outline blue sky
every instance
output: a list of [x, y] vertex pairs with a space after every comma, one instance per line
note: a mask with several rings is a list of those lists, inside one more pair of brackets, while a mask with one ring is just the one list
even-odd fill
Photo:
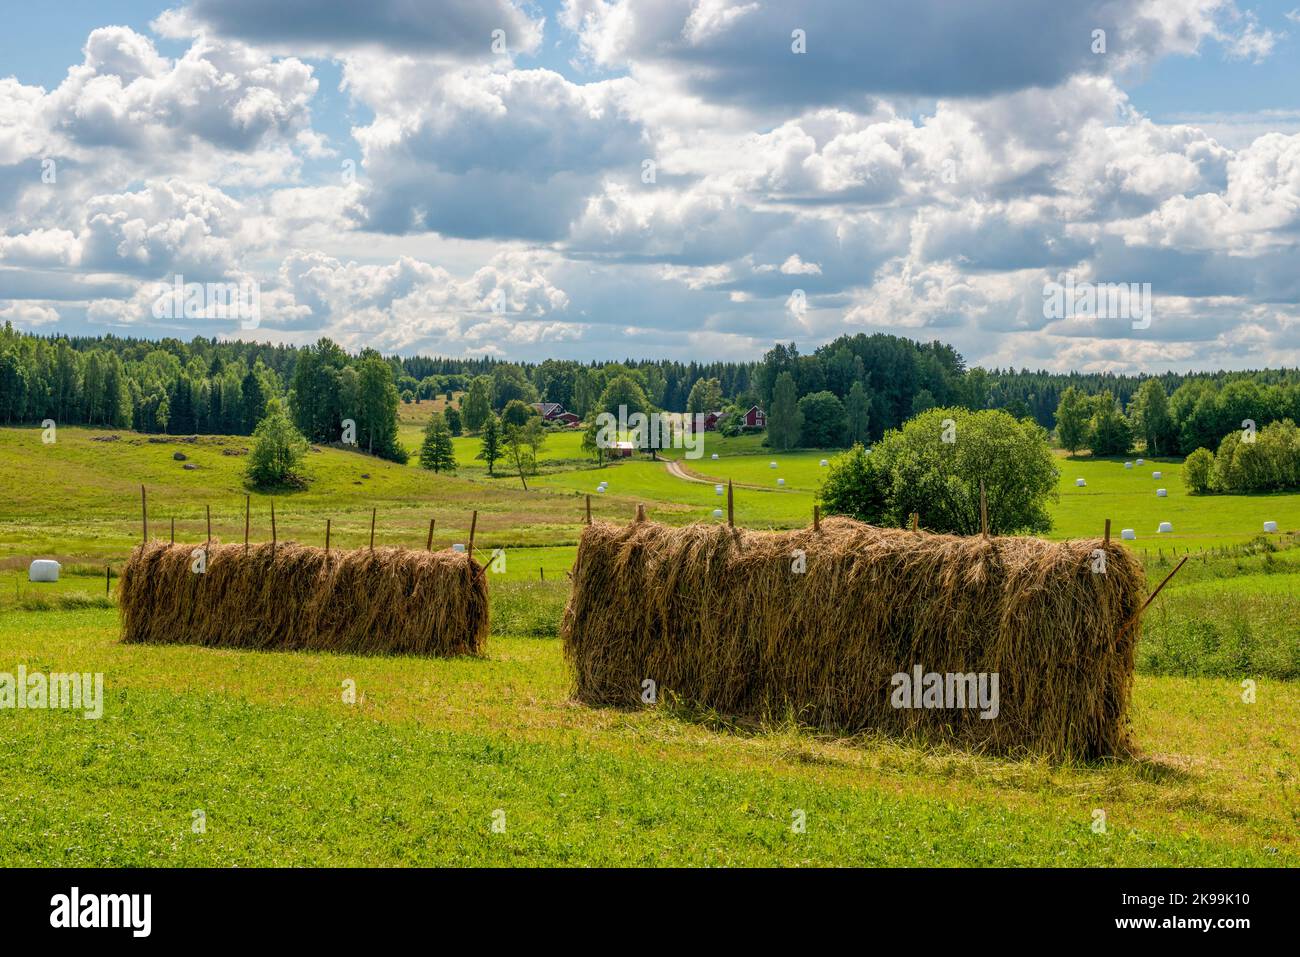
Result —
[[[0, 320], [42, 332], [240, 336], [300, 343], [327, 334], [352, 348], [512, 357], [757, 356], [777, 338], [809, 349], [842, 333], [881, 332], [951, 341], [975, 364], [1134, 371], [1300, 363], [1300, 0], [1248, 3], [1229, 0], [1014, 0], [958, 7], [941, 0], [875, 4], [754, 0], [442, 0], [426, 3], [69, 0], [58, 7], [14, 6], [0, 35]], [[156, 319], [157, 290], [176, 279], [256, 283], [264, 312], [255, 330], [217, 318]], [[1151, 283], [1154, 321], [1144, 326], [1117, 316], [1047, 317], [1044, 289], [1068, 273], [1081, 283]], [[494, 28], [506, 30], [507, 51], [489, 50]]]

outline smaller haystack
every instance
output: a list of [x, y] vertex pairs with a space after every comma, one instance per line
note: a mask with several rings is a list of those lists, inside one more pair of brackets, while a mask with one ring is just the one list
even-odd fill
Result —
[[208, 546], [205, 573], [195, 573], [193, 551], [200, 546], [152, 542], [135, 548], [122, 573], [118, 589], [124, 641], [265, 650], [308, 650], [352, 653], [445, 656], [482, 653], [489, 629], [488, 588], [482, 568], [464, 553], [419, 551], [397, 548], [330, 550], [290, 543], [252, 545], [214, 544]]
[[[817, 529], [763, 533], [702, 524], [676, 528], [649, 522], [591, 524], [582, 534], [562, 633], [578, 699], [591, 705], [638, 705], [651, 680], [658, 698], [668, 695], [692, 706], [743, 719], [780, 720], [790, 715], [804, 724], [843, 734], [867, 730], [915, 735], [1001, 753], [1026, 751], [1083, 758], [1124, 753], [1128, 747], [1127, 721], [1137, 629], [1125, 627], [1142, 605], [1147, 584], [1140, 564], [1125, 547], [1096, 540], [1053, 542], [1032, 538], [939, 535], [874, 527], [834, 517]], [[985, 718], [976, 707], [900, 707], [895, 693], [899, 674], [998, 675], [997, 715]]]

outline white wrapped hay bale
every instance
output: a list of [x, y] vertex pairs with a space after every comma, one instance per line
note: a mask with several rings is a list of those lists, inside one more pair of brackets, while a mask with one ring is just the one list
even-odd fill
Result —
[[724, 487], [720, 484], [715, 484], [714, 488], [715, 490], [715, 495], [721, 496], [724, 491]]
[[1124, 468], [1132, 470], [1134, 463], [1130, 461], [1124, 463]]
[[776, 461], [770, 461], [769, 464], [769, 468], [771, 469], [775, 469], [779, 466], [778, 465]]
[[778, 487], [784, 487], [785, 483], [785, 478], [778, 478], [777, 483]]
[[1170, 533], [1173, 531], [1172, 524], [1166, 521], [1160, 523], [1158, 529], [1158, 533]]
[[59, 580], [60, 565], [58, 561], [37, 559], [32, 561], [29, 567], [29, 582], [55, 582]]
[[719, 457], [718, 453], [713, 453], [711, 457], [713, 461], [714, 460], [718, 460], [720, 458]]
[[1144, 459], [1140, 458], [1139, 458], [1137, 459], [1136, 460], [1136, 465], [1140, 466], [1144, 464]]
[[1156, 493], [1158, 497], [1167, 497], [1167, 489], [1163, 488], [1159, 488]]
[[722, 509], [718, 508], [712, 511], [712, 517], [716, 519], [721, 519], [723, 515]]
[[828, 460], [824, 458], [820, 460], [820, 467], [828, 467]]
[[1136, 534], [1134, 529], [1130, 528], [1121, 529], [1121, 538], [1124, 540], [1136, 540]]
[[1075, 483], [1076, 487], [1086, 487], [1086, 480], [1081, 477], [1077, 478]]
[[1153, 471], [1152, 476], [1153, 479], [1161, 479], [1163, 476], [1161, 471]]
[[1276, 533], [1278, 530], [1278, 526], [1276, 521], [1265, 521], [1263, 527], [1265, 533]]

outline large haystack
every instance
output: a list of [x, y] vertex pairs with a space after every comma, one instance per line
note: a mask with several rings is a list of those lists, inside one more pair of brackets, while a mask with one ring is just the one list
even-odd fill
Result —
[[249, 546], [213, 544], [209, 547], [205, 574], [192, 571], [194, 545], [151, 543], [136, 547], [123, 569], [119, 587], [124, 642], [182, 643], [231, 648], [445, 656], [481, 653], [489, 627], [488, 590], [482, 568], [465, 553], [417, 551], [398, 548], [323, 551], [319, 548], [288, 543]]
[[[839, 518], [823, 521], [820, 531], [758, 533], [705, 524], [676, 528], [648, 522], [590, 525], [582, 535], [562, 631], [579, 699], [595, 706], [640, 704], [646, 682], [688, 704], [738, 718], [795, 719], [829, 731], [909, 733], [1002, 753], [1025, 751], [1084, 758], [1125, 752], [1136, 629], [1123, 626], [1141, 607], [1146, 582], [1139, 562], [1119, 544], [1105, 549], [1105, 574], [1092, 571], [1100, 539], [1059, 543], [1020, 537], [961, 537], [877, 528]], [[998, 716], [984, 719], [976, 708], [896, 708], [894, 674], [913, 674], [918, 665], [924, 672], [998, 675]], [[795, 573], [796, 549], [806, 553], [806, 571]]]

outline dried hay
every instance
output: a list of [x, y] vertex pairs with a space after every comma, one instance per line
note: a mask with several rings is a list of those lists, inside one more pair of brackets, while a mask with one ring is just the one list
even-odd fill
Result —
[[228, 648], [442, 656], [482, 653], [489, 629], [488, 590], [482, 568], [465, 554], [386, 548], [330, 551], [292, 543], [254, 545], [210, 544], [204, 574], [192, 572], [194, 546], [152, 542], [135, 548], [120, 577], [119, 594], [124, 642], [181, 643]]
[[[1122, 545], [1105, 546], [1105, 574], [1094, 573], [1094, 550], [1103, 548], [1102, 539], [1064, 542], [1017, 537], [959, 537], [871, 527], [842, 518], [830, 518], [817, 530], [759, 533], [708, 525], [675, 528], [654, 523], [592, 524], [582, 535], [561, 632], [579, 700], [592, 705], [640, 705], [645, 679], [684, 704], [743, 719], [780, 720], [791, 715], [804, 724], [842, 734], [871, 730], [922, 737], [1000, 753], [1031, 752], [1085, 758], [1126, 753], [1136, 628], [1124, 628], [1145, 597], [1146, 582], [1140, 563]], [[925, 672], [998, 674], [999, 714], [987, 720], [974, 708], [903, 708], [892, 705], [895, 673], [911, 673], [918, 664]], [[795, 549], [806, 553], [806, 572], [794, 573]]]

